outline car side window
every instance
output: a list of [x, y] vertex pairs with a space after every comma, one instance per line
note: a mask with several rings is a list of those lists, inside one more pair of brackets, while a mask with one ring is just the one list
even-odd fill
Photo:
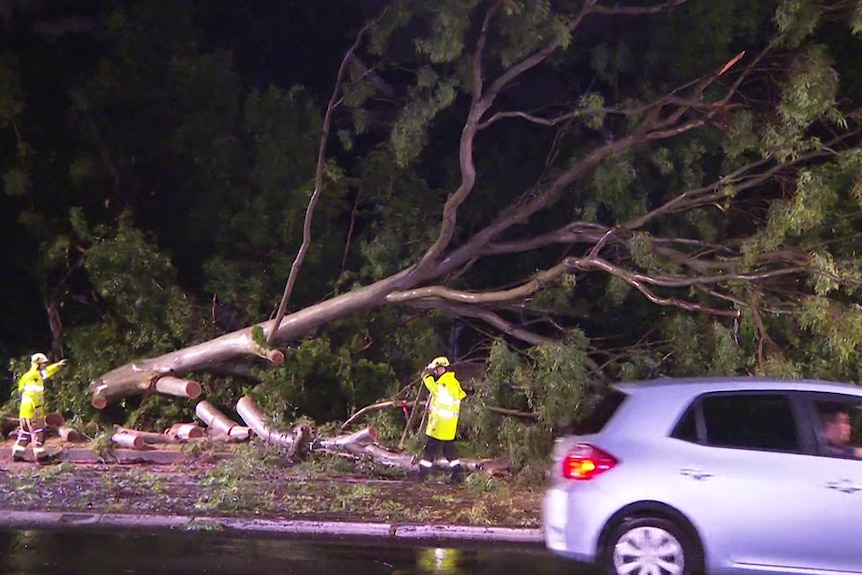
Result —
[[683, 416], [679, 421], [672, 432], [671, 437], [685, 441], [694, 442], [698, 442], [697, 421], [697, 412], [696, 410], [697, 402], [689, 407]]
[[712, 446], [790, 452], [803, 452], [790, 396], [780, 394], [727, 394], [703, 397], [701, 402], [706, 434], [706, 444]]

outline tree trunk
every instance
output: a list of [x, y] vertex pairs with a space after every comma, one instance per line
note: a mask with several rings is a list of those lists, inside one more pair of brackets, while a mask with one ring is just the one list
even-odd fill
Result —
[[95, 408], [102, 409], [124, 397], [142, 394], [153, 387], [157, 380], [165, 376], [179, 377], [193, 371], [204, 371], [231, 363], [244, 356], [255, 356], [263, 358], [276, 365], [284, 361], [284, 355], [282, 351], [265, 347], [256, 342], [253, 334], [256, 329], [263, 329], [264, 338], [275, 328], [275, 342], [292, 341], [305, 335], [316, 327], [365, 309], [384, 304], [388, 294], [409, 284], [412, 279], [409, 269], [385, 279], [298, 311], [285, 317], [277, 327], [272, 320], [236, 331], [202, 343], [152, 358], [138, 360], [114, 369], [89, 383], [89, 387], [93, 395], [91, 402]]

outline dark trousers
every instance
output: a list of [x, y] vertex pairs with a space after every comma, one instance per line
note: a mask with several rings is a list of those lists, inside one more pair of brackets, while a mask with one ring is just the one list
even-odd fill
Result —
[[452, 480], [459, 483], [463, 478], [463, 469], [460, 463], [455, 446], [454, 440], [441, 440], [428, 436], [422, 458], [419, 465], [420, 479], [424, 479], [430, 472], [438, 452], [442, 449], [443, 454], [449, 462], [452, 473]]
[[426, 445], [425, 445], [423, 453], [423, 459], [432, 463], [442, 448], [442, 451], [447, 460], [451, 462], [458, 459], [457, 450], [456, 450], [454, 440], [441, 440], [431, 437], [427, 437]]

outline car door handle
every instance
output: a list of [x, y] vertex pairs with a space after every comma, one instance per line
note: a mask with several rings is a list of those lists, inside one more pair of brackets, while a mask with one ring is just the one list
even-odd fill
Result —
[[826, 485], [827, 488], [832, 489], [839, 491], [843, 493], [851, 494], [862, 490], [862, 486], [859, 485], [848, 479], [844, 479], [839, 481], [828, 482]]
[[690, 468], [686, 467], [688, 468], [683, 468], [679, 471], [681, 475], [692, 478], [698, 480], [703, 480], [713, 476], [713, 474], [698, 468]]

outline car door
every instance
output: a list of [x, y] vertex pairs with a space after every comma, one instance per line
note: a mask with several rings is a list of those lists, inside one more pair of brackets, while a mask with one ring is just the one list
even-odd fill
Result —
[[844, 547], [847, 537], [823, 506], [837, 503], [840, 491], [825, 488], [823, 458], [816, 455], [816, 447], [806, 432], [807, 419], [802, 404], [788, 393], [734, 392], [708, 395], [699, 399], [694, 409], [698, 441], [677, 452], [679, 492], [692, 500], [682, 503], [700, 511], [693, 518], [705, 540], [707, 559], [722, 563], [713, 567], [733, 567], [761, 571], [834, 568], [852, 572]]
[[[862, 573], [862, 555], [859, 551], [860, 532], [859, 527], [862, 516], [862, 450], [858, 447], [862, 428], [862, 398], [838, 394], [805, 394], [805, 407], [808, 411], [809, 419], [815, 426], [818, 453], [808, 465], [807, 474], [812, 480], [807, 496], [820, 511], [824, 528], [808, 548], [811, 556], [808, 562], [822, 569]], [[828, 415], [837, 411], [847, 414], [852, 435], [847, 438], [847, 446], [837, 454], [829, 444], [824, 429]]]

